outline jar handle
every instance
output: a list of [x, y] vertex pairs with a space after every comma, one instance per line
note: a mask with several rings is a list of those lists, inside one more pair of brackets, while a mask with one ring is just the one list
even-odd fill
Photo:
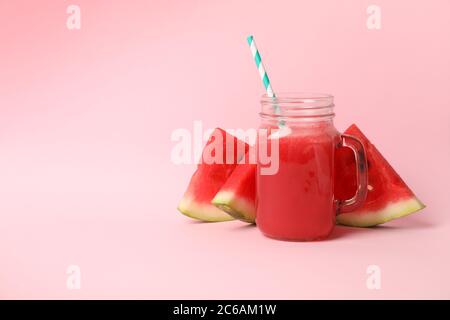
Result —
[[338, 214], [341, 213], [350, 212], [355, 210], [362, 205], [366, 198], [367, 194], [368, 181], [368, 177], [367, 173], [368, 171], [366, 154], [365, 149], [363, 145], [360, 140], [353, 136], [345, 134], [341, 134], [342, 143], [341, 143], [340, 147], [346, 147], [350, 148], [353, 152], [355, 157], [356, 169], [356, 180], [357, 187], [355, 195], [351, 198], [346, 200], [338, 200], [337, 206]]

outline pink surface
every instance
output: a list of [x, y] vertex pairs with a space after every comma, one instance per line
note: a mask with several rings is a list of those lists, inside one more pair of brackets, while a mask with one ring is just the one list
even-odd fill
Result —
[[[450, 151], [450, 39], [449, 1], [375, 1], [382, 11], [382, 30], [368, 30], [366, 25], [368, 1], [151, 1], [75, 1], [81, 7], [81, 30], [66, 29], [68, 1], [0, 1], [0, 298], [445, 298], [450, 299], [450, 205], [448, 200]], [[337, 127], [341, 129], [356, 121], [428, 207], [420, 213], [375, 229], [337, 228], [331, 240], [317, 243], [288, 243], [265, 239], [256, 228], [237, 222], [214, 224], [196, 223], [179, 214], [175, 209], [195, 166], [174, 165], [170, 160], [172, 130], [191, 127], [194, 120], [203, 120], [204, 127], [247, 128], [258, 124], [259, 98], [263, 90], [246, 42], [247, 34], [254, 34], [276, 91], [315, 91], [332, 93], [336, 96]], [[382, 275], [380, 291], [366, 288], [367, 265], [380, 265]], [[66, 269], [70, 264], [81, 267], [81, 290], [66, 289]]]

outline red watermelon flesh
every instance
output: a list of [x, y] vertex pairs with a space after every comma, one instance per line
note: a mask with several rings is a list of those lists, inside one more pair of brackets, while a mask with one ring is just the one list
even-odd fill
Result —
[[256, 210], [255, 204], [256, 184], [256, 164], [248, 163], [248, 157], [245, 156], [216, 195], [212, 201], [213, 204], [220, 209], [226, 212], [231, 216], [235, 218], [246, 222], [253, 223], [255, 222]]
[[222, 186], [231, 174], [243, 156], [248, 150], [248, 144], [227, 133], [224, 129], [216, 128], [211, 135], [202, 152], [202, 158], [195, 172], [191, 178], [190, 183], [185, 193], [178, 206], [178, 210], [182, 213], [192, 218], [204, 221], [226, 221], [234, 218], [211, 204], [211, 201]]
[[[357, 126], [353, 124], [344, 133], [357, 137], [362, 142], [366, 150], [368, 165], [368, 195], [363, 205], [354, 211], [347, 213], [338, 214], [337, 219], [338, 224], [361, 227], [368, 227], [384, 223], [388, 221], [408, 215], [425, 207], [422, 202], [418, 199], [402, 179], [376, 148], [360, 130]], [[356, 188], [356, 170], [353, 152], [347, 148], [342, 148], [337, 150], [336, 159], [336, 173], [335, 194], [338, 199], [346, 199], [350, 198], [355, 194]]]

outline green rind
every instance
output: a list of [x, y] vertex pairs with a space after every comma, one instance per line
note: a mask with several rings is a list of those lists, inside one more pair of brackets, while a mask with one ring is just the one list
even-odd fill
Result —
[[191, 218], [207, 222], [222, 222], [227, 221], [234, 220], [234, 218], [225, 212], [210, 204], [203, 204], [197, 203], [191, 199], [185, 196], [180, 202], [177, 208], [181, 213]]
[[249, 223], [255, 223], [255, 210], [253, 205], [249, 201], [245, 199], [241, 199], [232, 192], [225, 191], [221, 191], [216, 194], [211, 203], [219, 209], [224, 211], [228, 214], [236, 219]]
[[425, 208], [425, 205], [415, 197], [393, 203], [380, 210], [369, 212], [362, 212], [358, 211], [347, 213], [339, 214], [336, 219], [337, 223], [342, 225], [356, 227], [370, 227], [385, 223], [392, 220], [406, 216]]

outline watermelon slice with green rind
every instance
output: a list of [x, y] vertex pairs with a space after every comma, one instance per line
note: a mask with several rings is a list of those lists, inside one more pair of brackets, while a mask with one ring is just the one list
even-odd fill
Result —
[[[185, 193], [178, 206], [178, 210], [186, 216], [203, 221], [214, 222], [233, 220], [233, 217], [211, 204], [211, 201], [222, 186], [227, 180], [243, 156], [248, 150], [248, 144], [231, 135], [222, 129], [216, 128], [211, 135], [202, 152], [202, 158], [195, 172], [191, 178], [189, 185]], [[220, 151], [221, 155], [216, 153]]]
[[[368, 164], [368, 193], [364, 204], [354, 211], [337, 215], [337, 222], [342, 225], [361, 227], [368, 227], [380, 224], [402, 217], [406, 216], [424, 208], [425, 206], [415, 195], [398, 174], [377, 149], [361, 131], [354, 123], [344, 132], [359, 139], [364, 145], [366, 152]], [[356, 188], [356, 173], [354, 157], [352, 151], [347, 148], [342, 148], [337, 150], [336, 159], [336, 174], [335, 193], [337, 198], [342, 199], [346, 199], [350, 198], [354, 195]]]
[[[228, 179], [215, 196], [212, 201], [213, 204], [220, 209], [226, 212], [233, 217], [245, 222], [254, 223], [256, 214], [255, 200], [256, 180], [256, 164], [246, 163], [240, 163], [235, 169]], [[245, 156], [242, 162], [245, 162], [246, 158]]]

